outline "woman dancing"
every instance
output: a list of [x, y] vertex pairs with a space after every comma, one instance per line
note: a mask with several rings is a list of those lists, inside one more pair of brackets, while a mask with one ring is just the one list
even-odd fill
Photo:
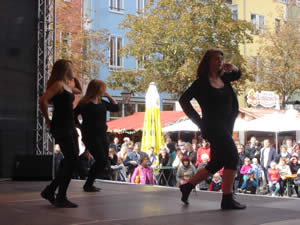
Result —
[[[119, 107], [117, 103], [106, 91], [106, 85], [103, 81], [94, 79], [88, 85], [86, 93], [84, 97], [80, 101], [78, 105], [75, 110], [75, 120], [79, 123], [77, 119], [78, 115], [82, 115], [82, 123], [81, 127], [82, 133], [82, 139], [86, 147], [93, 156], [96, 161], [91, 168], [89, 172], [88, 178], [83, 188], [87, 192], [97, 192], [101, 190], [93, 185], [96, 178], [99, 173], [104, 172], [104, 169], [108, 160], [108, 143], [106, 133], [107, 132], [106, 117], [107, 111], [115, 112], [119, 111]], [[108, 98], [109, 102], [102, 99], [102, 97]]]
[[[60, 164], [59, 170], [55, 179], [41, 192], [41, 196], [57, 207], [64, 208], [73, 208], [78, 207], [78, 205], [69, 201], [66, 195], [67, 189], [72, 177], [73, 172], [78, 165], [78, 156], [79, 152], [78, 139], [78, 135], [75, 127], [73, 107], [74, 94], [80, 94], [82, 91], [80, 83], [74, 76], [72, 68], [72, 61], [62, 59], [55, 62], [51, 74], [50, 79], [48, 80], [46, 92], [41, 97], [39, 102], [41, 111], [46, 121], [47, 126], [55, 139], [55, 142], [59, 145], [64, 157]], [[48, 112], [48, 107], [50, 103], [53, 103], [54, 109], [52, 120], [50, 120]], [[58, 186], [60, 188], [55, 199], [55, 192]], [[73, 81], [75, 85], [71, 85]]]
[[[222, 51], [212, 49], [207, 51], [199, 65], [197, 72], [197, 78], [193, 83], [183, 94], [179, 100], [181, 107], [186, 114], [201, 130], [203, 138], [207, 139], [211, 145], [211, 161], [203, 168], [198, 171], [188, 183], [180, 186], [180, 190], [182, 194], [181, 200], [188, 205], [188, 198], [190, 193], [199, 182], [206, 179], [224, 167], [223, 182], [223, 193], [221, 205], [221, 209], [246, 209], [245, 205], [241, 204], [234, 199], [232, 193], [237, 166], [239, 158], [236, 146], [232, 138], [232, 134], [235, 120], [238, 114], [238, 101], [230, 82], [241, 78], [241, 72], [236, 66], [229, 64], [224, 64], [224, 55]], [[197, 101], [202, 109], [202, 119], [192, 106], [190, 102], [194, 97]]]

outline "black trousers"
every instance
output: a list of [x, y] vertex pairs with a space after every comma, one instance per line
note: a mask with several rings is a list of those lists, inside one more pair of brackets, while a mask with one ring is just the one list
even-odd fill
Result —
[[72, 134], [68, 134], [62, 137], [56, 137], [55, 139], [56, 143], [60, 146], [60, 149], [64, 156], [64, 157], [60, 163], [58, 171], [55, 178], [51, 183], [49, 187], [52, 192], [55, 192], [56, 188], [59, 187], [59, 191], [57, 197], [58, 198], [66, 198], [66, 193], [73, 174], [76, 169], [78, 168], [79, 162], [79, 158], [78, 153], [79, 155], [78, 135], [76, 131], [76, 129]]
[[229, 134], [220, 135], [220, 134], [213, 136], [207, 138], [210, 143], [211, 149], [211, 161], [209, 161], [205, 168], [212, 174], [214, 174], [220, 170], [222, 168], [227, 169], [236, 170], [239, 161], [239, 157], [237, 149], [231, 135], [228, 133]]
[[92, 166], [89, 172], [88, 178], [84, 186], [88, 187], [93, 185], [94, 182], [96, 178], [99, 174], [103, 173], [106, 165], [108, 161], [108, 147], [109, 147], [106, 135], [102, 135], [100, 136], [90, 136], [84, 139], [84, 144], [85, 142], [86, 147], [95, 159], [95, 163]]

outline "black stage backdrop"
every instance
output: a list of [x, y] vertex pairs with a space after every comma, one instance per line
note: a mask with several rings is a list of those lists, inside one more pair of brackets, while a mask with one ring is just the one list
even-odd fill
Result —
[[12, 169], [16, 155], [33, 155], [35, 152], [36, 96], [36, 82], [37, 36], [37, 4], [38, 0], [1, 0], [0, 7], [0, 178], [12, 177]]

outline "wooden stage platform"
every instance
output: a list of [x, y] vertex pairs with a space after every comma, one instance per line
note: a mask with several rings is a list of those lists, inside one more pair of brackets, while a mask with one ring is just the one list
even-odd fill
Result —
[[96, 186], [101, 187], [103, 191], [96, 193], [86, 193], [82, 191], [83, 181], [76, 180], [72, 180], [69, 190], [69, 199], [80, 206], [74, 209], [60, 209], [54, 207], [40, 197], [40, 191], [50, 182], [28, 182], [0, 181], [0, 225], [94, 225], [98, 224], [107, 225], [197, 225], [203, 224], [210, 225], [300, 225], [300, 199], [292, 198], [258, 196], [238, 195], [238, 199], [242, 202], [247, 204], [248, 209], [240, 211], [224, 211], [220, 210], [220, 203], [221, 193], [207, 192], [199, 192], [191, 194], [190, 205], [184, 206], [180, 200], [180, 191], [176, 188], [169, 188], [154, 186], [123, 184], [97, 181]]

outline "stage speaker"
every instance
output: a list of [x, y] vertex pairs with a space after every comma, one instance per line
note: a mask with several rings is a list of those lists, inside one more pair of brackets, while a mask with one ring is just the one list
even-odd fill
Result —
[[46, 156], [26, 155], [19, 155], [15, 157], [15, 159], [13, 171], [13, 180], [28, 180], [32, 181], [43, 180], [51, 180], [52, 178], [52, 156]]

